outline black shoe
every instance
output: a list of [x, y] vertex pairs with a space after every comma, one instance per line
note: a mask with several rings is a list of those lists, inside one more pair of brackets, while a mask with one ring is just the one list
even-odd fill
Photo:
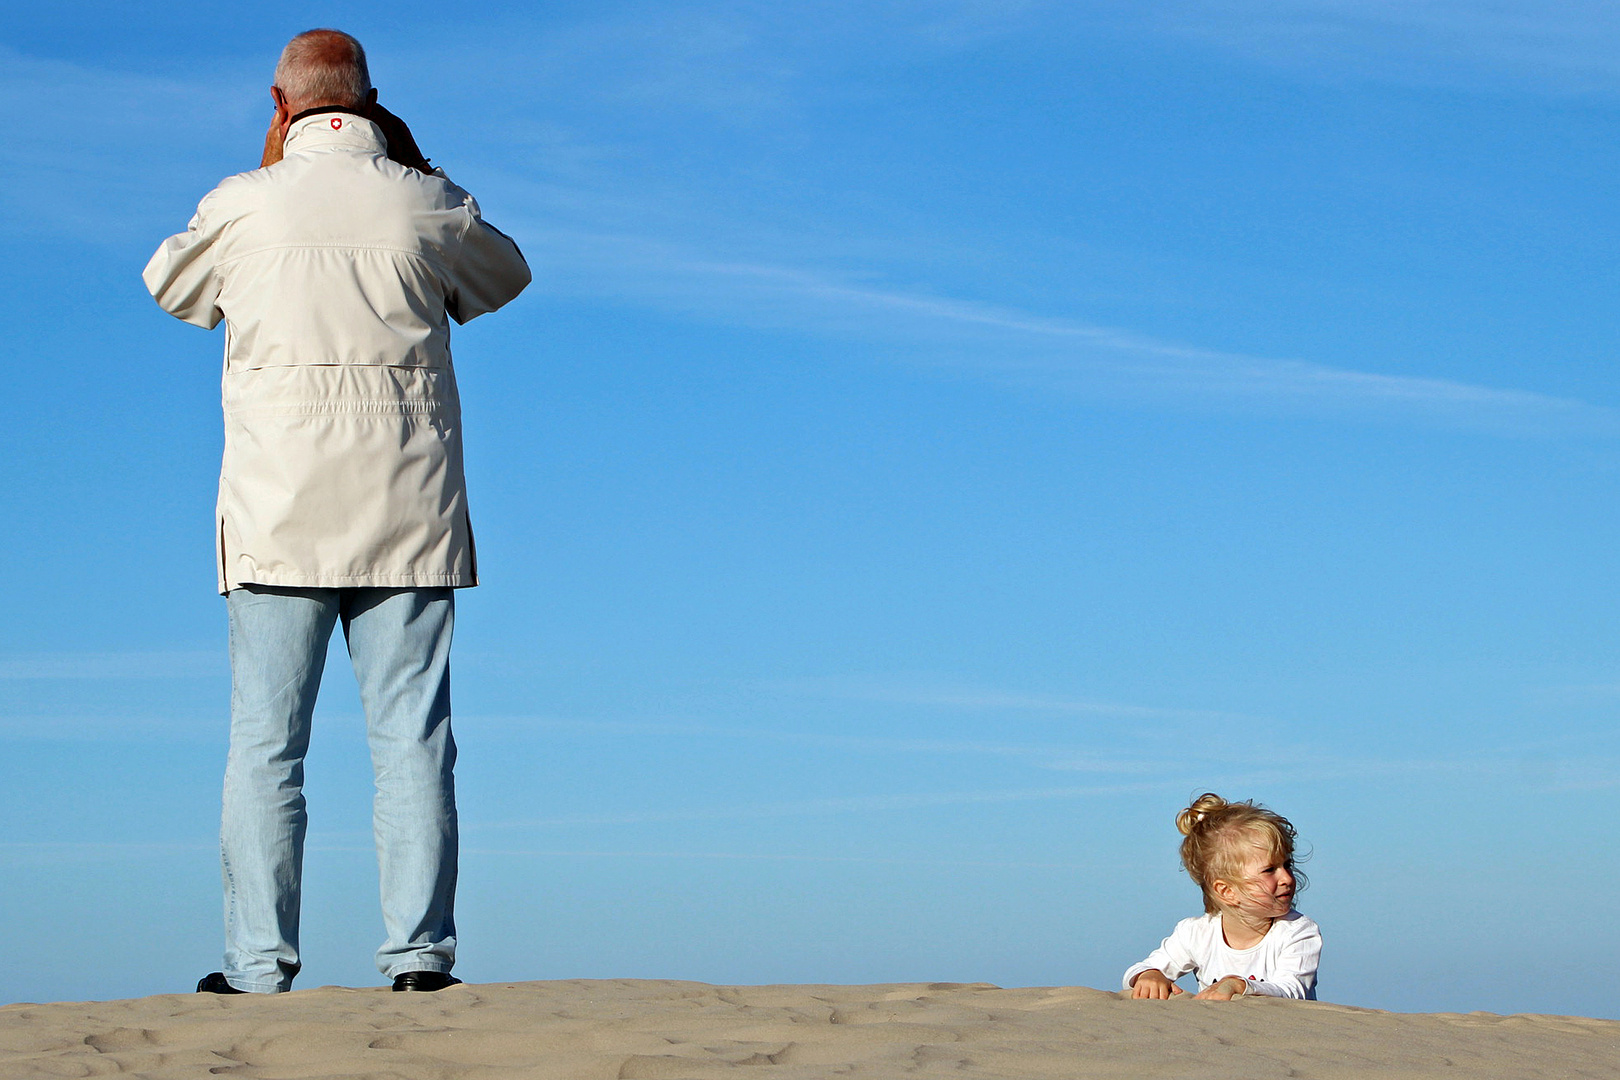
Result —
[[231, 986], [221, 972], [214, 972], [206, 976], [197, 983], [196, 993], [233, 994], [242, 994], [247, 992]]
[[449, 986], [459, 984], [460, 980], [456, 979], [447, 972], [418, 970], [401, 973], [394, 978], [392, 988], [396, 992], [415, 991], [428, 992], [439, 991]]

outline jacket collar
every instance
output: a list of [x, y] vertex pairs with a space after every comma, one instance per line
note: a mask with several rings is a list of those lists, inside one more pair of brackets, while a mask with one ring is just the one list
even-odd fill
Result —
[[371, 121], [350, 110], [338, 108], [322, 108], [298, 114], [291, 124], [284, 141], [284, 152], [338, 146], [386, 152], [386, 141], [380, 129]]
[[303, 110], [291, 117], [289, 123], [295, 123], [308, 117], [320, 113], [340, 113], [362, 117], [367, 115], [359, 110], [338, 105], [319, 105], [314, 107]]

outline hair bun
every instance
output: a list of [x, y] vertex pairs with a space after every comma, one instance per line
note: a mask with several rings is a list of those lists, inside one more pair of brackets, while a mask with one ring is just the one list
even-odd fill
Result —
[[1177, 815], [1176, 824], [1179, 832], [1183, 835], [1190, 835], [1194, 827], [1210, 814], [1230, 805], [1226, 800], [1212, 792], [1206, 792], [1193, 801], [1189, 806]]

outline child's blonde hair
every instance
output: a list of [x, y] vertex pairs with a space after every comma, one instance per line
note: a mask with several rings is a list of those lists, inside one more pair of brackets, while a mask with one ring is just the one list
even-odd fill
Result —
[[1295, 892], [1301, 891], [1309, 884], [1304, 874], [1296, 869], [1294, 849], [1297, 830], [1285, 818], [1251, 801], [1229, 802], [1214, 793], [1205, 792], [1179, 813], [1176, 820], [1177, 828], [1184, 836], [1180, 851], [1182, 864], [1191, 878], [1201, 886], [1207, 915], [1219, 913], [1220, 909], [1212, 890], [1215, 881], [1224, 880], [1232, 884], [1242, 884], [1236, 879], [1243, 869], [1244, 847], [1258, 847], [1277, 856], [1280, 863], [1292, 873], [1296, 881]]

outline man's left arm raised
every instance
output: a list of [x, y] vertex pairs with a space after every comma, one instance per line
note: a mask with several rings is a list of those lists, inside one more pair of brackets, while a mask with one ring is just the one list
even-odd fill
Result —
[[476, 199], [451, 183], [454, 190], [464, 198], [463, 207], [470, 217], [460, 239], [447, 292], [447, 309], [457, 323], [464, 323], [480, 315], [496, 310], [517, 296], [531, 282], [531, 272], [519, 248], [512, 239], [482, 219]]

